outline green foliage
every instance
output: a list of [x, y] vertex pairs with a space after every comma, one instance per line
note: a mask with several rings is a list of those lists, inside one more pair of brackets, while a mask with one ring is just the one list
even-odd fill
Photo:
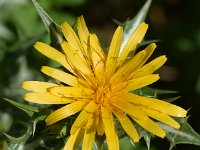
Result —
[[37, 11], [41, 18], [48, 32], [49, 32], [49, 27], [50, 25], [53, 21], [49, 16], [37, 2], [36, 0], [32, 0], [32, 1], [34, 5], [37, 10]]
[[167, 125], [162, 123], [157, 123], [166, 131], [167, 135], [168, 136], [166, 136], [170, 143], [170, 150], [177, 144], [192, 144], [200, 146], [200, 135], [195, 132], [192, 127], [188, 124], [187, 119], [188, 118], [179, 118], [176, 120], [180, 123], [180, 127], [181, 126], [179, 130], [173, 128]]
[[23, 149], [24, 146], [27, 141], [32, 134], [32, 125], [29, 123], [23, 123], [23, 124], [26, 128], [26, 129], [25, 133], [18, 137], [17, 138], [9, 135], [5, 133], [3, 134], [8, 138], [9, 142], [7, 149], [10, 150], [19, 150]]
[[39, 112], [38, 108], [36, 107], [35, 107], [28, 105], [24, 104], [11, 100], [5, 98], [4, 100], [8, 101], [10, 103], [16, 107], [24, 111], [25, 112], [31, 117], [33, 116], [35, 112]]

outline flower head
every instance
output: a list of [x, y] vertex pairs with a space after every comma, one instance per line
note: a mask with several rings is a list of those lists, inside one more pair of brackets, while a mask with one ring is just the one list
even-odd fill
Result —
[[30, 102], [42, 104], [66, 104], [48, 116], [45, 121], [47, 125], [50, 125], [79, 112], [78, 116], [71, 127], [70, 136], [65, 145], [66, 150], [74, 149], [81, 140], [83, 140], [82, 149], [92, 149], [96, 134], [100, 136], [105, 134], [109, 150], [115, 150], [119, 149], [119, 142], [114, 122], [114, 119], [118, 119], [125, 132], [134, 142], [138, 142], [140, 138], [137, 131], [132, 122], [135, 122], [151, 133], [160, 137], [165, 137], [166, 133], [154, 120], [157, 120], [177, 129], [181, 126], [170, 116], [181, 117], [185, 117], [187, 112], [183, 109], [175, 105], [153, 98], [136, 95], [132, 91], [146, 86], [155, 82], [159, 79], [159, 74], [152, 74], [166, 62], [166, 56], [161, 56], [147, 63], [146, 62], [153, 52], [156, 47], [155, 43], [151, 44], [134, 56], [129, 56], [130, 52], [135, 52], [138, 45], [142, 40], [149, 26], [144, 22], [139, 25], [123, 48], [121, 46], [123, 33], [123, 29], [120, 25], [116, 30], [113, 36], [108, 53], [103, 50], [96, 35], [89, 32], [82, 16], [77, 19], [78, 37], [66, 21], [60, 26], [65, 37], [65, 41], [61, 42], [62, 52], [57, 50], [45, 43], [37, 42], [34, 46], [37, 50], [49, 58], [57, 62], [67, 69], [67, 72], [46, 66], [42, 67], [41, 71], [45, 74], [59, 81], [59, 84], [36, 81], [27, 81], [22, 84], [23, 88], [32, 92], [25, 94], [24, 99]]

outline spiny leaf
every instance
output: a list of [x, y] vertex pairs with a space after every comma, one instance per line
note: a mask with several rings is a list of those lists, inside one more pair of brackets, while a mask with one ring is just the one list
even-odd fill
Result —
[[31, 123], [23, 123], [24, 126], [28, 128], [27, 129], [25, 133], [19, 137], [16, 137], [18, 138], [9, 135], [5, 133], [4, 134], [9, 140], [10, 145], [9, 143], [10, 150], [14, 145], [14, 147], [18, 146], [16, 147], [20, 147], [20, 145], [24, 145], [32, 133], [32, 127]]
[[180, 98], [182, 97], [180, 96], [175, 96], [177, 97], [168, 98], [163, 100], [170, 103], [175, 101]]
[[145, 141], [147, 146], [148, 150], [150, 150], [150, 144], [153, 134], [152, 134], [137, 124], [138, 123], [133, 122], [133, 123], [137, 130], [140, 136], [140, 138], [144, 138]]
[[125, 23], [124, 33], [122, 43], [120, 50], [120, 52], [122, 51], [128, 40], [134, 31], [142, 21], [144, 21], [148, 12], [152, 0], [147, 0], [145, 4], [143, 6], [139, 11], [135, 17], [131, 20]]
[[162, 123], [157, 123], [166, 131], [167, 135], [168, 136], [166, 136], [170, 143], [170, 150], [177, 144], [192, 144], [200, 146], [200, 135], [196, 133], [192, 127], [188, 124], [187, 119], [188, 118], [179, 118], [177, 119], [176, 119], [179, 123], [181, 127], [180, 128], [179, 130], [173, 128], [167, 125]]
[[134, 91], [134, 93], [138, 93], [140, 95], [148, 96], [157, 97], [158, 95], [167, 94], [174, 94], [179, 92], [177, 91], [169, 90], [165, 90], [159, 89], [148, 87], [144, 87], [144, 88]]
[[42, 20], [45, 25], [48, 32], [49, 32], [49, 27], [50, 25], [53, 21], [50, 17], [38, 3], [36, 0], [32, 0], [32, 1], [38, 12], [38, 13], [40, 16]]
[[10, 100], [6, 98], [3, 99], [9, 102], [9, 103], [22, 110], [27, 113], [31, 118], [35, 112], [39, 112], [38, 108], [36, 107], [35, 107], [28, 105], [24, 104], [11, 100]]
[[159, 39], [156, 39], [152, 40], [143, 40], [140, 44], [139, 46], [143, 46], [148, 45], [152, 43], [156, 43], [160, 41]]
[[51, 44], [52, 46], [56, 48], [61, 48], [57, 46], [63, 41], [63, 37], [60, 30], [60, 26], [56, 24], [53, 20], [45, 11], [39, 4], [36, 0], [32, 0], [32, 1], [38, 12], [38, 13], [40, 16], [48, 32], [50, 32]]
[[39, 121], [43, 121], [46, 117], [46, 115], [43, 115], [39, 116], [33, 120], [33, 137], [36, 129], [36, 126]]

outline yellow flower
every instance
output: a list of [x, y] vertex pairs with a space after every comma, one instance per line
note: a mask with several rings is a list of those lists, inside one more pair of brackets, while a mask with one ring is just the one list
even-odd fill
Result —
[[25, 94], [24, 99], [30, 102], [42, 104], [67, 104], [48, 116], [45, 121], [48, 126], [76, 113], [80, 112], [72, 126], [70, 132], [70, 136], [65, 145], [64, 150], [70, 150], [75, 149], [78, 144], [83, 140], [82, 149], [85, 150], [91, 149], [95, 139], [95, 135], [101, 135], [105, 134], [109, 150], [119, 150], [119, 141], [116, 130], [114, 119], [118, 119], [127, 135], [135, 142], [138, 142], [140, 138], [137, 131], [132, 122], [135, 122], [151, 133], [160, 137], [165, 137], [166, 133], [154, 120], [157, 120], [177, 129], [181, 126], [170, 116], [181, 117], [186, 117], [187, 111], [175, 105], [157, 99], [136, 95], [129, 91], [131, 91], [144, 87], [155, 82], [159, 79], [159, 74], [152, 74], [166, 62], [166, 56], [161, 56], [146, 64], [146, 62], [156, 48], [156, 44], [152, 43], [143, 50], [139, 52], [133, 57], [129, 56], [130, 52], [135, 52], [138, 45], [142, 40], [147, 30], [148, 26], [145, 22], [141, 23], [134, 32], [122, 50], [121, 47], [123, 33], [123, 29], [120, 25], [116, 30], [113, 36], [108, 53], [102, 49], [96, 35], [89, 32], [82, 16], [77, 19], [78, 37], [66, 21], [61, 26], [61, 28], [66, 40], [61, 43], [63, 53], [44, 43], [37, 42], [34, 46], [38, 51], [53, 60], [59, 63], [66, 68], [67, 72], [46, 66], [42, 67], [41, 71], [45, 74], [59, 81], [59, 84], [36, 81], [29, 81], [23, 82], [22, 87], [32, 92]]

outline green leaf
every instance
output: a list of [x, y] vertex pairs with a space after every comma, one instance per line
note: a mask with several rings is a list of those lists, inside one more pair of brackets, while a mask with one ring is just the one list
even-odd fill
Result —
[[175, 101], [180, 98], [181, 98], [181, 96], [177, 96], [175, 97], [164, 99], [163, 100], [170, 103]]
[[135, 124], [135, 126], [140, 136], [141, 139], [143, 137], [146, 143], [148, 150], [150, 150], [150, 143], [153, 135], [143, 128], [137, 124]]
[[28, 105], [24, 104], [11, 100], [5, 98], [3, 99], [7, 101], [16, 107], [22, 110], [27, 113], [31, 118], [35, 112], [39, 112], [38, 108], [36, 107], [35, 107]]
[[157, 97], [158, 95], [169, 94], [174, 94], [179, 92], [177, 91], [170, 90], [166, 90], [158, 89], [149, 87], [145, 87], [138, 90], [135, 90], [134, 93], [136, 93], [140, 95], [145, 96]]
[[139, 11], [135, 17], [131, 20], [125, 23], [124, 33], [122, 43], [120, 50], [120, 52], [121, 52], [128, 41], [128, 40], [131, 36], [134, 31], [140, 23], [144, 21], [148, 12], [152, 0], [147, 0], [145, 4], [143, 6]]
[[22, 135], [21, 136], [16, 138], [16, 137], [11, 136], [5, 133], [4, 134], [9, 140], [8, 150], [19, 150], [23, 149], [24, 145], [32, 133], [32, 125], [29, 123], [23, 123], [23, 125], [27, 127], [26, 132]]
[[60, 26], [56, 24], [53, 20], [45, 11], [37, 2], [36, 0], [32, 0], [32, 1], [38, 12], [38, 13], [40, 16], [48, 32], [50, 32], [51, 44], [52, 46], [56, 48], [60, 48], [59, 45], [63, 40], [63, 37], [60, 30]]
[[152, 43], [156, 43], [161, 41], [159, 39], [155, 39], [153, 40], [143, 40], [140, 44], [139, 46], [144, 46], [148, 45]]
[[43, 121], [47, 116], [46, 115], [43, 115], [39, 116], [33, 120], [33, 137], [36, 129], [36, 126], [39, 121]]
[[38, 3], [36, 0], [32, 0], [32, 1], [38, 12], [38, 13], [40, 16], [43, 22], [44, 23], [47, 30], [49, 33], [49, 27], [53, 21], [50, 17]]
[[192, 127], [188, 124], [187, 119], [188, 118], [180, 118], [176, 119], [179, 123], [181, 127], [180, 128], [179, 130], [172, 128], [172, 127], [165, 124], [159, 122], [158, 124], [165, 130], [167, 134], [166, 138], [169, 140], [170, 144], [170, 150], [177, 144], [192, 144], [200, 146], [200, 135], [196, 133]]

